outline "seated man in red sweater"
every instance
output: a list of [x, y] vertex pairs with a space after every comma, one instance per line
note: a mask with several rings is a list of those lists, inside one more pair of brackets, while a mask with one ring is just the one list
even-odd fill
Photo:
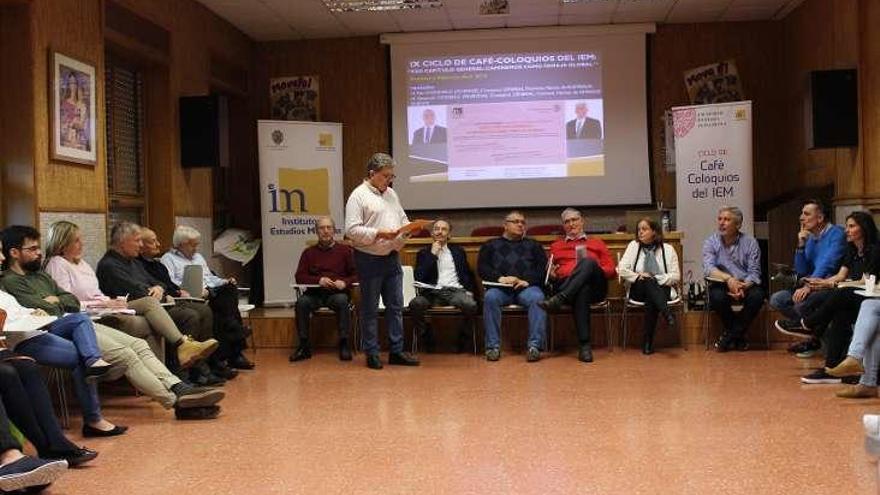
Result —
[[345, 361], [352, 360], [348, 339], [351, 323], [349, 308], [351, 283], [356, 282], [355, 267], [351, 247], [335, 242], [335, 223], [331, 217], [322, 217], [317, 220], [316, 227], [318, 243], [304, 250], [301, 256], [295, 276], [296, 282], [300, 284], [316, 285], [307, 289], [295, 302], [295, 317], [299, 343], [298, 347], [288, 360], [292, 362], [308, 359], [312, 356], [309, 338], [310, 317], [313, 311], [321, 307], [328, 307], [336, 313], [339, 336], [339, 359]]
[[551, 312], [566, 304], [573, 306], [572, 312], [580, 345], [578, 360], [585, 362], [593, 362], [590, 341], [590, 305], [604, 299], [607, 293], [607, 280], [616, 276], [615, 264], [605, 243], [601, 239], [587, 237], [584, 230], [585, 221], [580, 211], [572, 208], [566, 208], [561, 215], [566, 236], [554, 242], [550, 247], [552, 259], [549, 276], [555, 295], [539, 303], [544, 309]]

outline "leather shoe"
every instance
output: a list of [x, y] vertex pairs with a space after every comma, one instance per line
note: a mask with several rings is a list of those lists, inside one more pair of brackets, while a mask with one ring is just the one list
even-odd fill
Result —
[[232, 380], [238, 376], [238, 371], [229, 367], [225, 363], [219, 362], [211, 365], [211, 373], [225, 380]]
[[564, 298], [559, 294], [557, 294], [548, 299], [543, 300], [538, 302], [538, 305], [543, 309], [550, 312], [554, 311], [558, 311], [565, 303]]
[[348, 343], [347, 339], [341, 339], [339, 342], [339, 359], [342, 361], [352, 361], [352, 354], [350, 349]]
[[220, 406], [213, 406], [190, 408], [184, 408], [175, 406], [175, 417], [179, 420], [197, 420], [214, 419], [220, 414]]
[[300, 345], [296, 350], [289, 358], [289, 362], [296, 362], [309, 359], [312, 357], [312, 353], [310, 347]]
[[229, 359], [227, 363], [230, 368], [241, 370], [251, 370], [255, 368], [255, 364], [247, 359], [246, 357], [241, 354], [239, 354], [233, 358]]
[[98, 452], [84, 447], [77, 447], [69, 450], [51, 451], [40, 453], [39, 456], [44, 459], [65, 459], [70, 467], [74, 467], [92, 461], [98, 456]]
[[388, 363], [392, 365], [413, 366], [419, 366], [420, 363], [418, 359], [409, 354], [405, 352], [398, 353], [389, 353]]
[[127, 426], [116, 425], [113, 429], [109, 430], [101, 430], [93, 427], [85, 423], [82, 428], [82, 433], [84, 437], [104, 437], [117, 436], [123, 434], [128, 430]]
[[380, 358], [378, 354], [372, 354], [367, 356], [366, 363], [367, 367], [371, 369], [378, 370], [383, 369], [383, 365]]
[[579, 361], [587, 363], [593, 362], [593, 356], [590, 344], [585, 344], [580, 347], [579, 351], [578, 356]]
[[111, 365], [98, 365], [94, 366], [90, 366], [86, 367], [84, 373], [84, 377], [86, 381], [92, 383], [98, 381], [102, 376], [107, 374], [111, 370]]

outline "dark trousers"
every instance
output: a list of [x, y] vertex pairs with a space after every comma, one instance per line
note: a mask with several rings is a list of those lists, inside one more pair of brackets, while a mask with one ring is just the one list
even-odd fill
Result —
[[[744, 337], [752, 322], [758, 314], [764, 303], [765, 293], [761, 286], [754, 285], [745, 292], [745, 297], [740, 301], [736, 301], [728, 295], [728, 288], [726, 284], [716, 283], [709, 285], [709, 300], [710, 308], [718, 312], [726, 335], [733, 337]], [[733, 311], [732, 304], [743, 304], [742, 308], [738, 313]]]
[[211, 357], [215, 359], [222, 359], [233, 358], [239, 355], [246, 347], [245, 333], [242, 320], [238, 308], [238, 291], [235, 285], [226, 284], [210, 290], [209, 302], [214, 318], [214, 336], [219, 342], [218, 350]]
[[589, 257], [580, 259], [571, 274], [566, 278], [554, 283], [555, 292], [563, 298], [566, 302], [572, 306], [572, 312], [579, 342], [582, 345], [589, 344], [591, 339], [590, 318], [590, 305], [603, 300], [607, 294], [607, 281], [601, 268], [594, 258]]
[[466, 328], [472, 328], [473, 322], [478, 309], [477, 301], [465, 289], [451, 288], [444, 288], [439, 290], [422, 290], [420, 294], [411, 301], [408, 307], [415, 326], [421, 332], [426, 329], [425, 313], [433, 306], [453, 306], [461, 310], [464, 317], [459, 330], [459, 334], [469, 333]]
[[[0, 395], [8, 417], [34, 446], [40, 455], [55, 451], [75, 450], [76, 446], [65, 437], [55, 416], [48, 390], [37, 365], [29, 360], [12, 359], [0, 362]], [[3, 354], [11, 356], [11, 352]]]
[[631, 285], [629, 295], [630, 299], [644, 303], [644, 324], [643, 328], [645, 336], [649, 338], [653, 335], [656, 327], [657, 317], [660, 312], [664, 314], [669, 311], [667, 305], [671, 291], [671, 287], [661, 285], [657, 283], [656, 279], [651, 278], [647, 279], [638, 279]]
[[297, 298], [295, 305], [295, 316], [298, 336], [300, 345], [309, 340], [310, 320], [313, 312], [322, 307], [328, 307], [336, 313], [339, 340], [348, 338], [351, 324], [351, 315], [349, 310], [350, 298], [348, 293], [321, 289], [310, 289]]
[[817, 339], [825, 335], [826, 345], [826, 356], [825, 367], [835, 367], [846, 357], [849, 344], [853, 336], [852, 326], [857, 319], [860, 307], [865, 298], [855, 293], [855, 289], [849, 288], [835, 289], [814, 311], [804, 318], [804, 324], [813, 331]]

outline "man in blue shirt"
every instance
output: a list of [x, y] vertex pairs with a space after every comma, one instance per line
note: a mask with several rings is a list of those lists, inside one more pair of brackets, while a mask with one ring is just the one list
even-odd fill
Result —
[[[704, 275], [711, 280], [708, 287], [710, 307], [718, 312], [724, 328], [722, 335], [715, 344], [717, 352], [725, 352], [733, 348], [743, 351], [748, 349], [747, 331], [763, 304], [765, 293], [761, 286], [760, 248], [755, 238], [740, 231], [744, 215], [738, 207], [725, 206], [719, 209], [717, 220], [718, 231], [705, 240], [702, 251]], [[742, 304], [742, 309], [736, 314], [732, 309], [732, 304]]]
[[[800, 217], [801, 228], [799, 232], [794, 264], [799, 279], [806, 278], [827, 278], [838, 272], [846, 245], [846, 236], [842, 228], [829, 222], [829, 213], [820, 201], [811, 199], [804, 202]], [[808, 315], [828, 297], [832, 291], [818, 291], [811, 289], [809, 284], [801, 284], [796, 290], [781, 290], [773, 294], [770, 299], [770, 306], [780, 311], [787, 319], [798, 320]]]

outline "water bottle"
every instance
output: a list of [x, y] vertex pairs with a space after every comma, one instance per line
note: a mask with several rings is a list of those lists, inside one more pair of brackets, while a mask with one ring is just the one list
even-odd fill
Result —
[[664, 210], [661, 215], [661, 225], [663, 233], [668, 233], [670, 230], [670, 213], [668, 210]]

